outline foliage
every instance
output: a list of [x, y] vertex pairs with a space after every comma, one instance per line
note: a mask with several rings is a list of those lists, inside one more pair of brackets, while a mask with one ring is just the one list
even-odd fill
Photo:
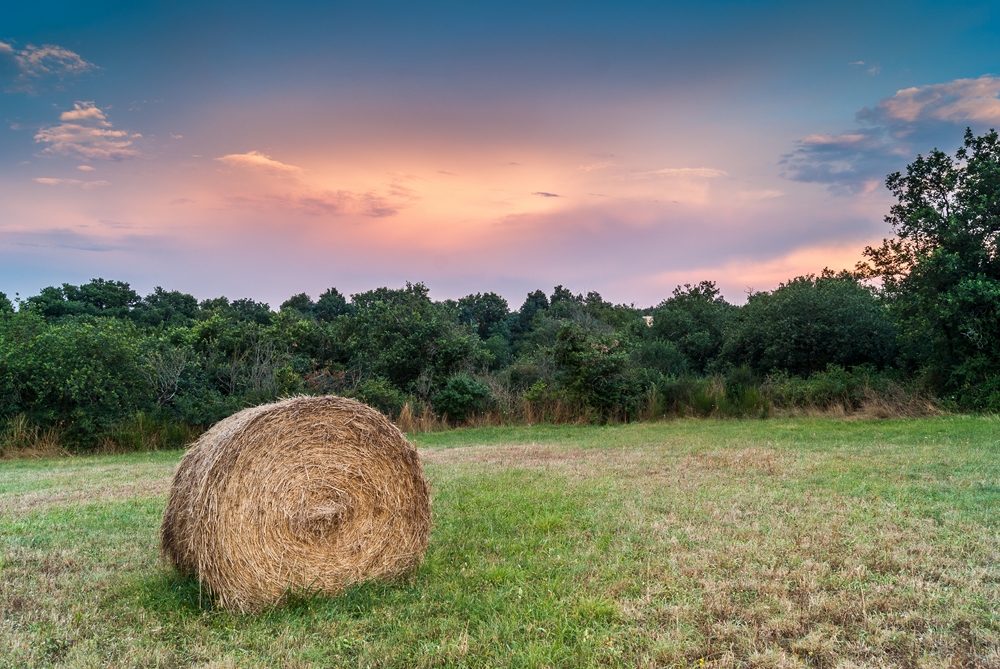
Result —
[[156, 287], [153, 292], [145, 297], [133, 309], [129, 315], [132, 319], [144, 325], [174, 327], [190, 325], [198, 316], [198, 304], [196, 299], [191, 295], [175, 291], [167, 291], [160, 287]]
[[65, 429], [69, 436], [84, 445], [93, 444], [100, 432], [111, 428], [132, 412], [152, 408], [153, 394], [147, 378], [139, 332], [131, 322], [117, 319], [71, 319], [48, 325], [32, 310], [0, 322], [0, 418], [24, 413], [33, 423], [44, 427], [57, 425]]
[[352, 304], [356, 310], [352, 318], [338, 321], [341, 336], [350, 352], [350, 365], [362, 370], [365, 375], [384, 377], [396, 387], [426, 400], [452, 374], [467, 366], [478, 367], [488, 362], [482, 343], [470, 326], [459, 324], [457, 309], [447, 304], [431, 302], [424, 284], [407, 284], [403, 290], [379, 289], [352, 296]]
[[433, 406], [438, 413], [448, 417], [453, 423], [462, 423], [471, 415], [481, 412], [486, 408], [490, 395], [490, 388], [466, 373], [459, 373], [449, 378], [442, 388], [435, 393], [432, 398]]
[[897, 201], [886, 218], [898, 236], [864, 252], [868, 262], [858, 266], [864, 276], [881, 279], [900, 330], [905, 360], [912, 368], [921, 369], [933, 386], [965, 407], [1000, 410], [1000, 139], [994, 129], [977, 138], [967, 129], [963, 146], [952, 158], [935, 148], [927, 157], [919, 156], [907, 167], [906, 174], [894, 173], [885, 182]]
[[611, 335], [600, 336], [586, 330], [574, 321], [562, 321], [553, 350], [558, 369], [557, 377], [571, 400], [595, 411], [600, 420], [635, 418], [638, 413], [643, 390], [638, 377], [631, 373], [630, 357], [620, 340]]
[[[717, 357], [723, 344], [724, 332], [728, 322], [737, 310], [723, 299], [714, 282], [704, 281], [694, 286], [687, 284], [682, 288], [678, 286], [671, 297], [661, 303], [652, 313], [652, 321], [647, 338], [673, 344], [673, 349], [683, 356], [684, 364], [670, 362], [670, 370], [681, 368], [690, 373], [703, 374]], [[663, 356], [666, 352], [661, 346], [659, 367], [664, 368]]]
[[366, 378], [358, 384], [352, 392], [347, 393], [389, 415], [398, 415], [407, 401], [407, 396], [393, 385], [390, 381], [382, 377]]
[[818, 277], [812, 275], [795, 278], [770, 293], [762, 292], [753, 294], [731, 323], [722, 354], [723, 359], [735, 365], [745, 364], [761, 375], [777, 371], [804, 377], [824, 369], [830, 364], [848, 367], [866, 364], [881, 368], [893, 363], [895, 355], [895, 327], [873, 290], [861, 284], [848, 273], [835, 274], [827, 270]]
[[306, 293], [300, 293], [293, 296], [281, 304], [279, 310], [284, 311], [288, 309], [293, 309], [305, 316], [313, 316], [315, 313], [316, 305]]
[[26, 299], [26, 307], [50, 318], [81, 315], [106, 316], [121, 318], [127, 318], [131, 311], [140, 301], [139, 295], [125, 282], [109, 281], [99, 278], [80, 286], [64, 284], [60, 287], [46, 287], [38, 295]]
[[469, 295], [460, 299], [457, 304], [461, 311], [460, 321], [474, 326], [481, 339], [486, 340], [495, 334], [506, 335], [509, 339], [509, 329], [506, 322], [509, 314], [508, 302], [497, 293], [490, 293]]
[[313, 310], [316, 318], [322, 321], [332, 321], [337, 317], [342, 315], [351, 313], [351, 308], [346, 299], [335, 287], [332, 287], [321, 294]]

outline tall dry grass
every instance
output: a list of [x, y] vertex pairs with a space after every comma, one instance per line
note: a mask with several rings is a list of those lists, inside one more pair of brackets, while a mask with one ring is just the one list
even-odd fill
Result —
[[44, 429], [30, 423], [25, 415], [20, 414], [7, 421], [0, 433], [0, 459], [27, 458], [44, 458], [70, 454], [63, 446], [63, 439], [62, 432], [56, 426]]

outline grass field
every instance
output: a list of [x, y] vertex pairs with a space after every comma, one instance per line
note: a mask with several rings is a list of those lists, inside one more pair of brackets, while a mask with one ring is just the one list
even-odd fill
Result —
[[214, 610], [193, 581], [178, 578], [158, 561], [158, 526], [179, 452], [0, 463], [0, 666], [239, 667], [623, 666], [1000, 667], [1000, 420], [987, 417], [939, 417], [879, 422], [808, 419], [753, 421], [688, 420], [607, 427], [549, 426], [460, 430], [416, 436], [432, 487], [435, 521], [425, 562], [413, 576], [401, 582], [362, 585], [335, 599], [302, 598], [254, 617]]

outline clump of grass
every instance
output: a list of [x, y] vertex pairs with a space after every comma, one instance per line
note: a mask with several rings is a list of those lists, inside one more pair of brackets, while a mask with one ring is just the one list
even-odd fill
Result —
[[61, 429], [54, 427], [43, 429], [36, 425], [31, 424], [25, 415], [19, 414], [8, 420], [0, 432], [0, 458], [6, 459], [17, 458], [48, 458], [69, 454], [62, 446], [63, 440]]
[[427, 404], [423, 404], [422, 408], [419, 413], [415, 412], [411, 404], [407, 401], [403, 406], [398, 416], [395, 417], [394, 422], [401, 431], [408, 433], [421, 433], [434, 432], [448, 429], [449, 425], [445, 417], [438, 417]]
[[201, 428], [163, 419], [156, 419], [141, 413], [123, 422], [113, 429], [101, 435], [98, 440], [97, 453], [106, 455], [178, 449], [183, 448], [189, 444], [201, 434]]
[[826, 370], [812, 374], [809, 378], [790, 377], [782, 374], [771, 375], [762, 383], [761, 388], [784, 414], [820, 414], [853, 416], [865, 418], [909, 418], [944, 414], [939, 404], [914, 381], [904, 383], [889, 372], [878, 372], [871, 367], [861, 366], [849, 369], [831, 364]]

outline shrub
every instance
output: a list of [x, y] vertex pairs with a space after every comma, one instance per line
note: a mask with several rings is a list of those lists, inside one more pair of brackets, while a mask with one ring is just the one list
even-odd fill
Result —
[[487, 408], [490, 397], [489, 387], [465, 373], [459, 373], [449, 378], [442, 389], [436, 392], [432, 397], [433, 406], [438, 413], [446, 416], [455, 423], [462, 423], [473, 414], [482, 412]]
[[393, 386], [390, 381], [382, 377], [374, 377], [365, 379], [359, 382], [353, 393], [356, 398], [367, 404], [376, 408], [388, 416], [398, 415], [408, 400], [407, 395]]
[[892, 363], [896, 353], [896, 329], [889, 315], [871, 289], [858, 283], [851, 275], [826, 272], [818, 277], [810, 275], [790, 280], [771, 293], [763, 292], [752, 294], [747, 303], [739, 312], [728, 332], [721, 356], [732, 365], [747, 365], [758, 374], [781, 372], [804, 377], [825, 369], [830, 364], [848, 367], [866, 364], [882, 368]]
[[47, 325], [38, 315], [28, 312], [0, 321], [0, 415], [9, 416], [24, 412], [32, 423], [44, 427], [60, 425], [74, 441], [92, 447], [99, 432], [112, 428], [134, 412], [153, 409], [153, 391], [143, 367], [141, 333], [128, 321], [105, 318], [70, 319]]

